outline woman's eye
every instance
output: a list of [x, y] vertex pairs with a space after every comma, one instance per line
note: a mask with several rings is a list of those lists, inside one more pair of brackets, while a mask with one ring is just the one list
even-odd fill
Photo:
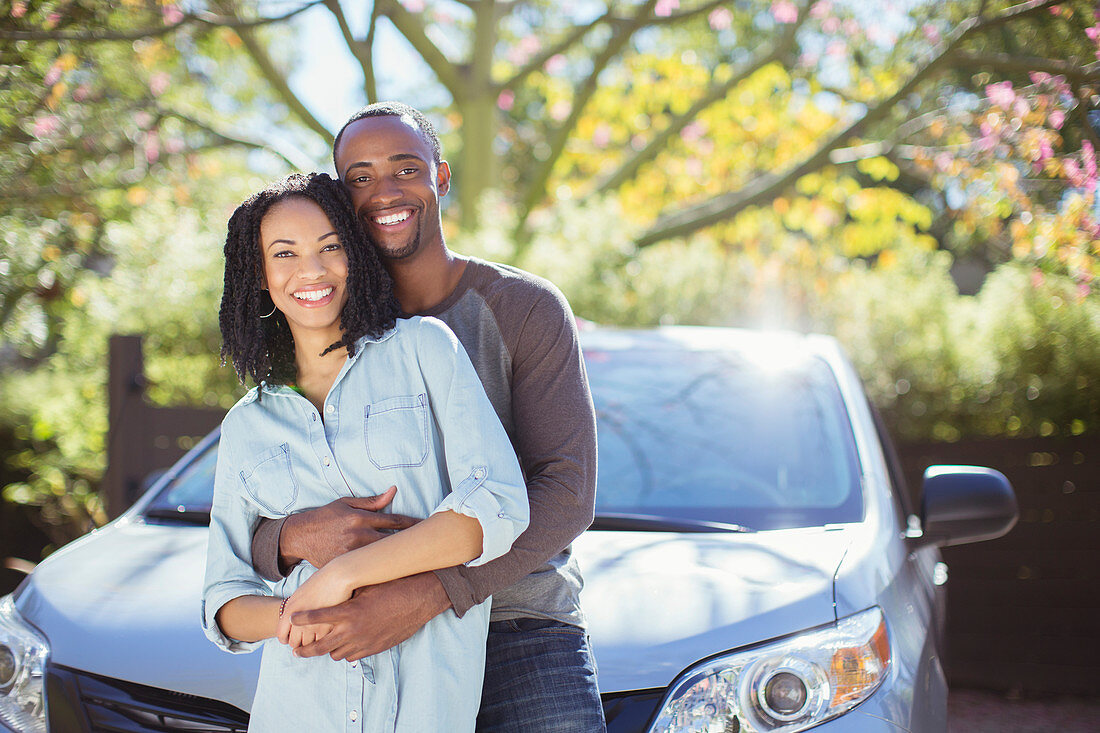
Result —
[[287, 250], [275, 252], [272, 256], [274, 258], [285, 258], [294, 256], [294, 252]]
[[342, 249], [341, 243], [337, 242], [332, 242], [334, 243], [329, 243], [325, 245], [322, 249], [322, 251], [336, 251]]

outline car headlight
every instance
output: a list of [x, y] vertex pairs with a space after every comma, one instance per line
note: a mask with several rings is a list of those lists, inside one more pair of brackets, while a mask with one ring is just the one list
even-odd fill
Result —
[[871, 695], [886, 677], [891, 659], [890, 645], [884, 615], [875, 607], [832, 624], [751, 649], [729, 653], [700, 664], [681, 675], [670, 688], [649, 733], [744, 733], [766, 731], [773, 733], [795, 733], [845, 713]]
[[0, 722], [15, 730], [30, 733], [45, 733], [46, 727], [44, 705], [44, 671], [49, 649], [47, 641], [35, 630], [22, 620], [15, 608], [12, 596], [8, 595], [0, 599]]

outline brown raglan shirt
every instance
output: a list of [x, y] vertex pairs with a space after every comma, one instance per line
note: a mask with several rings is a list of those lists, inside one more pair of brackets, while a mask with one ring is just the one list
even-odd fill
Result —
[[[492, 594], [492, 621], [523, 617], [549, 618], [578, 625], [585, 624], [578, 597], [583, 582], [569, 545], [593, 520], [597, 460], [595, 417], [573, 316], [565, 297], [548, 281], [512, 267], [470, 258], [457, 287], [448, 298], [431, 310], [418, 314], [439, 318], [451, 328], [465, 348], [514, 447], [526, 478], [530, 510], [530, 525], [505, 556], [479, 567], [455, 567], [436, 571], [458, 616]], [[266, 578], [278, 579], [278, 539], [283, 520], [265, 520], [257, 527], [252, 546], [254, 566]]]

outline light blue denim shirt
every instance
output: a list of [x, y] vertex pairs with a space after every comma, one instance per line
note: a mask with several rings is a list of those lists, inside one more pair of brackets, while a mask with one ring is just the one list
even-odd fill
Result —
[[203, 599], [203, 628], [213, 642], [234, 654], [264, 648], [250, 731], [472, 731], [480, 701], [490, 600], [476, 606], [461, 619], [448, 609], [398, 647], [352, 664], [327, 657], [298, 658], [275, 639], [248, 644], [227, 638], [216, 625], [215, 614], [229, 600], [244, 595], [290, 596], [316, 569], [304, 561], [274, 587], [253, 571], [250, 555], [251, 534], [259, 517], [277, 518], [346, 496], [370, 496], [398, 486], [391, 511], [420, 518], [447, 509], [477, 518], [483, 530], [483, 553], [468, 564], [479, 565], [505, 554], [529, 521], [524, 479], [511, 445], [464, 350], [450, 330], [435, 318], [404, 319], [378, 339], [364, 338], [342, 368], [324, 403], [324, 419], [307, 399], [288, 387], [263, 387], [262, 399], [254, 388], [223, 419], [214, 492]]

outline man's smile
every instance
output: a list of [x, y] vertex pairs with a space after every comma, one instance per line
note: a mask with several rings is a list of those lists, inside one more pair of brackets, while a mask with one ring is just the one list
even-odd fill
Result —
[[369, 219], [378, 225], [387, 226], [391, 226], [402, 223], [411, 217], [415, 213], [413, 208], [405, 208], [400, 210], [383, 214], [372, 214]]

